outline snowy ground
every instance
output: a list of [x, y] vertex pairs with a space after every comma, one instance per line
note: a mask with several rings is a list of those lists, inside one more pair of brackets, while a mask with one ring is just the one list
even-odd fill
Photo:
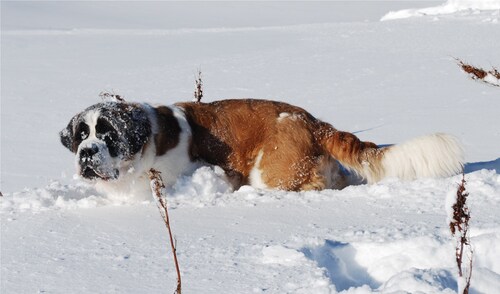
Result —
[[[203, 68], [206, 101], [232, 97], [270, 98], [295, 103], [342, 130], [354, 132], [360, 137], [383, 145], [438, 131], [451, 133], [460, 138], [466, 149], [466, 177], [472, 212], [471, 236], [475, 252], [472, 293], [497, 293], [500, 288], [500, 129], [500, 89], [470, 80], [458, 69], [454, 56], [481, 67], [500, 66], [500, 31], [498, 1], [482, 1], [497, 10], [462, 9], [468, 1], [449, 1], [445, 6], [455, 4], [453, 11], [438, 9], [419, 10], [437, 3], [384, 2], [328, 3], [220, 3], [202, 4], [115, 2], [2, 2], [1, 175], [1, 293], [162, 293], [174, 291], [175, 273], [163, 223], [153, 202], [138, 202], [132, 198], [118, 202], [73, 179], [73, 157], [59, 142], [58, 133], [75, 113], [98, 101], [98, 92], [111, 89], [128, 99], [166, 104], [191, 99], [196, 68]], [[455, 191], [461, 176], [405, 182], [390, 179], [374, 185], [352, 186], [340, 191], [294, 193], [262, 191], [246, 187], [232, 193], [220, 176], [220, 170], [206, 167], [180, 180], [170, 191], [171, 220], [177, 240], [184, 293], [392, 293], [397, 292], [454, 293], [457, 289], [453, 242], [446, 221], [446, 197]], [[385, 13], [411, 7], [407, 12]]]

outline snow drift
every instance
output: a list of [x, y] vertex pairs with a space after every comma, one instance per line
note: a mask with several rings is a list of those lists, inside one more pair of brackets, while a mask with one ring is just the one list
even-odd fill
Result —
[[[382, 21], [400, 19], [418, 16], [435, 16], [442, 15], [451, 14], [464, 11], [483, 10], [500, 10], [500, 0], [480, 0], [482, 1], [474, 0], [447, 0], [445, 3], [439, 6], [419, 9], [407, 9], [396, 11], [392, 11], [388, 13], [381, 18]], [[498, 12], [494, 14], [498, 16]]]

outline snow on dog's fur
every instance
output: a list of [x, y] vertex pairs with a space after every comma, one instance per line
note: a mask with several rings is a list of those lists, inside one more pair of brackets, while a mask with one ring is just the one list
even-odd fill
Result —
[[372, 183], [387, 177], [397, 177], [408, 180], [423, 177], [444, 177], [460, 172], [463, 165], [463, 151], [457, 139], [447, 134], [436, 134], [415, 139], [402, 144], [381, 148], [370, 142], [363, 142], [351, 133], [338, 131], [329, 124], [319, 120], [301, 108], [284, 103], [265, 100], [243, 99], [239, 100], [225, 100], [208, 103], [195, 102], [153, 107], [148, 104], [129, 103], [117, 101], [96, 104], [77, 114], [60, 134], [62, 144], [75, 153], [78, 174], [85, 179], [96, 183], [97, 188], [125, 195], [149, 188], [147, 173], [151, 167], [160, 171], [166, 184], [171, 186], [181, 174], [189, 173], [201, 164], [217, 165], [224, 169], [228, 179], [236, 188], [242, 185], [250, 185], [260, 188], [280, 189], [293, 191], [345, 187], [348, 183], [338, 163]]

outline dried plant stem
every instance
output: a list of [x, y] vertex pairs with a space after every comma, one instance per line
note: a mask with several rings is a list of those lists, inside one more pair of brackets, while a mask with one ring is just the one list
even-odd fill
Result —
[[465, 273], [463, 292], [463, 294], [468, 294], [469, 291], [472, 272], [473, 250], [470, 242], [469, 233], [469, 229], [470, 211], [466, 202], [469, 195], [465, 188], [466, 181], [465, 180], [465, 175], [463, 175], [462, 181], [458, 188], [456, 195], [456, 201], [453, 205], [453, 217], [449, 224], [451, 233], [456, 239], [455, 256], [459, 274], [459, 277], [464, 277], [464, 272], [462, 268], [464, 253], [465, 248], [468, 252], [469, 260], [468, 267]]
[[194, 94], [195, 102], [200, 102], [203, 96], [203, 90], [202, 73], [200, 69], [199, 68], [195, 81], [195, 89]]
[[457, 58], [455, 59], [462, 70], [468, 74], [473, 80], [477, 80], [493, 86], [500, 87], [500, 72], [494, 66], [491, 70], [487, 71], [481, 68], [470, 65]]
[[112, 101], [121, 102], [125, 102], [125, 99], [120, 95], [106, 91], [102, 91], [99, 95], [100, 98], [104, 101]]
[[151, 169], [148, 174], [151, 181], [151, 185], [152, 193], [161, 215], [163, 219], [169, 234], [169, 238], [174, 260], [176, 270], [177, 274], [177, 287], [174, 293], [181, 294], [181, 276], [177, 257], [176, 250], [176, 244], [174, 240], [170, 224], [167, 207], [166, 198], [162, 193], [165, 187], [164, 185], [159, 171]]

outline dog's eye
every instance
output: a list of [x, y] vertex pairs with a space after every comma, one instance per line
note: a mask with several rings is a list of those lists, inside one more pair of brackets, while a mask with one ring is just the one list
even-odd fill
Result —
[[110, 124], [109, 122], [103, 119], [98, 119], [96, 127], [96, 132], [97, 134], [101, 134], [103, 135], [108, 133], [112, 131], [114, 131], [114, 129]]
[[77, 129], [76, 134], [79, 134], [81, 140], [85, 140], [89, 135], [89, 129], [88, 125], [82, 122], [82, 123], [79, 124]]
[[107, 121], [103, 119], [98, 119], [96, 127], [96, 131], [97, 137], [98, 138], [105, 141], [111, 156], [115, 158], [118, 154], [118, 140], [119, 142], [118, 136], [115, 130], [111, 124]]

